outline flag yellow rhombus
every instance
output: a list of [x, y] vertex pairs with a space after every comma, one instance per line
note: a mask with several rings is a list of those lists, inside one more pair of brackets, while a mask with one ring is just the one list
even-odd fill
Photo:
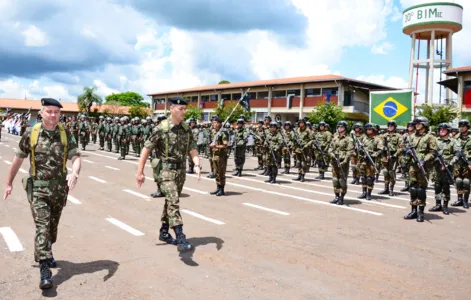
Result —
[[[398, 117], [404, 113], [409, 109], [393, 98], [392, 97], [388, 97], [388, 98], [375, 107], [374, 110], [376, 113], [385, 119], [389, 121], [396, 119]], [[391, 106], [391, 104], [395, 104], [397, 108]]]

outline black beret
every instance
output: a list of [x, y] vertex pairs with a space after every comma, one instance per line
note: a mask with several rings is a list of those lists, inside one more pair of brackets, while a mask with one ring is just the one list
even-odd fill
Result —
[[170, 100], [171, 104], [178, 105], [187, 105], [187, 102], [182, 98], [184, 97], [176, 96], [178, 97], [174, 97], [170, 98]]
[[52, 98], [42, 98], [41, 101], [42, 106], [55, 106], [60, 108], [64, 108], [63, 107], [60, 102]]

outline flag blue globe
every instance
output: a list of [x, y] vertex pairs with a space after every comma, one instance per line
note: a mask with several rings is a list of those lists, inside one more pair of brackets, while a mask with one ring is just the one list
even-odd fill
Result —
[[383, 113], [386, 117], [390, 118], [396, 115], [397, 114], [397, 110], [398, 108], [396, 103], [392, 101], [388, 101], [388, 102], [384, 104], [383, 109]]

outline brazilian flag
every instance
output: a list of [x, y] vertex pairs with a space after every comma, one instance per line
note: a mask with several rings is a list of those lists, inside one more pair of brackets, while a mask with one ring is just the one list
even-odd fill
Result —
[[412, 102], [413, 92], [401, 90], [402, 91], [392, 91], [370, 92], [370, 122], [380, 125], [387, 125], [387, 121], [395, 120], [398, 125], [404, 125], [412, 119]]

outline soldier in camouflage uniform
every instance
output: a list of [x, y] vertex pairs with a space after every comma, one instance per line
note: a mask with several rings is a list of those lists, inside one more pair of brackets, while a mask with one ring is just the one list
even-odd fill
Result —
[[[164, 196], [160, 189], [159, 182], [160, 173], [160, 169], [153, 168], [153, 171], [154, 181], [156, 184], [156, 192], [155, 192], [150, 195], [154, 198], [164, 197]], [[159, 128], [158, 125], [163, 121], [168, 119], [165, 115], [160, 115], [157, 117], [157, 121], [151, 135], [152, 137], [153, 132]], [[152, 156], [151, 162], [157, 162], [159, 161], [155, 161], [152, 159], [156, 158], [158, 159], [159, 155], [157, 152], [153, 152], [155, 153], [151, 153], [151, 158]]]
[[364, 157], [364, 155], [360, 155], [359, 165], [361, 177], [362, 190], [362, 194], [357, 199], [362, 199], [371, 200], [371, 193], [374, 188], [375, 176], [376, 171], [374, 163], [376, 159], [379, 155], [381, 151], [378, 146], [377, 140], [375, 135], [377, 130], [373, 123], [369, 123], [364, 126], [365, 135], [362, 141], [358, 140], [362, 143], [364, 151], [367, 151], [373, 160], [373, 164]]
[[263, 145], [263, 132], [262, 134], [263, 126], [263, 120], [259, 120], [257, 128], [254, 135], [255, 141], [255, 148], [257, 159], [258, 165], [259, 166], [253, 169], [255, 170], [263, 170], [263, 156], [264, 152]]
[[105, 120], [104, 116], [99, 116], [99, 122], [97, 130], [99, 140], [100, 150], [104, 150], [105, 138]]
[[72, 117], [71, 126], [71, 131], [74, 136], [75, 139], [78, 145], [79, 142], [79, 124], [78, 119], [74, 116]]
[[262, 156], [263, 171], [259, 174], [262, 175], [268, 176], [269, 173], [268, 170], [267, 160], [269, 155], [265, 141], [270, 130], [269, 128], [270, 126], [271, 120], [272, 120], [270, 116], [265, 116], [264, 121], [264, 125], [263, 123], [262, 128], [263, 130], [258, 133], [262, 134], [260, 136], [262, 140], [262, 146], [261, 150]]
[[[353, 184], [360, 184], [360, 173], [358, 165], [359, 160], [359, 156], [358, 149], [355, 148], [351, 160], [351, 167], [353, 179], [350, 183]], [[356, 139], [361, 140], [364, 138], [363, 130], [363, 126], [362, 123], [355, 123], [353, 127], [354, 134]]]
[[284, 128], [280, 129], [280, 134], [282, 135], [283, 141], [282, 155], [284, 164], [285, 171], [281, 174], [290, 174], [291, 160], [292, 153], [291, 150], [293, 147], [293, 134], [290, 121], [286, 121], [284, 124]]
[[[193, 137], [193, 138], [195, 141], [195, 143], [198, 139], [198, 137], [199, 131], [196, 125], [196, 121], [194, 118], [190, 118], [189, 121], [189, 126], [191, 130]], [[189, 168], [187, 171], [188, 174], [193, 174], [194, 172], [194, 164], [190, 156], [188, 156], [188, 164]]]
[[380, 191], [379, 194], [389, 194], [390, 196], [394, 196], [394, 186], [396, 182], [396, 167], [397, 159], [400, 154], [400, 145], [402, 137], [396, 132], [397, 125], [396, 121], [392, 120], [387, 122], [388, 129], [387, 133], [380, 137], [381, 142], [379, 144], [379, 148], [384, 151], [380, 154], [382, 161], [383, 169], [383, 173], [385, 186], [384, 190]]
[[[354, 154], [354, 147], [352, 139], [347, 134], [348, 123], [344, 121], [340, 121], [337, 125], [337, 132], [332, 139], [328, 154], [331, 158], [332, 172], [332, 179], [335, 196], [331, 203], [340, 205], [344, 205], [344, 197], [347, 192], [347, 181], [349, 169], [349, 163]], [[340, 169], [337, 163], [337, 158], [342, 169]]]
[[310, 165], [309, 166], [310, 156], [310, 148], [313, 142], [312, 131], [307, 128], [305, 124], [306, 122], [304, 118], [301, 118], [298, 122], [300, 127], [293, 131], [294, 143], [294, 155], [297, 157], [298, 177], [293, 179], [294, 181], [298, 181], [305, 182], [305, 174], [309, 171]]
[[462, 206], [467, 209], [469, 208], [469, 201], [471, 174], [471, 166], [466, 162], [471, 155], [471, 138], [469, 134], [470, 122], [467, 120], [460, 120], [458, 124], [460, 132], [456, 137], [456, 139], [459, 144], [461, 148], [460, 159], [456, 161], [459, 164], [453, 164], [454, 168], [454, 176], [456, 180], [456, 187], [458, 196], [458, 200], [451, 206]]
[[[445, 163], [444, 167], [436, 157], [434, 164], [435, 170], [433, 178], [435, 193], [436, 206], [428, 210], [434, 212], [443, 211], [444, 215], [449, 215], [448, 208], [448, 204], [450, 200], [450, 180], [447, 176], [445, 166], [449, 171], [458, 162], [459, 158], [457, 155], [461, 150], [459, 143], [457, 140], [450, 138], [451, 125], [444, 123], [438, 125], [439, 135], [438, 133], [437, 146], [438, 152], [442, 157]], [[442, 198], [443, 200], [443, 207], [442, 204]]]
[[283, 146], [283, 142], [281, 134], [278, 130], [278, 126], [276, 122], [270, 122], [270, 131], [267, 135], [266, 144], [267, 151], [268, 153], [267, 158], [267, 162], [269, 179], [264, 182], [273, 184], [276, 183], [276, 178], [278, 174], [278, 166], [281, 159], [281, 150]]
[[234, 151], [234, 161], [236, 169], [233, 175], [236, 176], [241, 177], [246, 158], [246, 148], [248, 136], [248, 131], [244, 127], [245, 121], [242, 119], [237, 119], [237, 126], [234, 132], [234, 142], [233, 140], [235, 150]]
[[141, 150], [142, 132], [142, 126], [139, 118], [135, 117], [133, 120], [132, 125], [128, 125], [130, 128], [131, 136], [131, 140], [128, 142], [132, 142], [132, 148], [135, 153], [135, 156], [139, 158]]
[[[324, 175], [328, 167], [330, 158], [329, 156], [323, 157], [327, 152], [330, 143], [332, 139], [332, 133], [328, 129], [327, 124], [323, 121], [319, 123], [319, 132], [315, 138], [316, 138], [318, 142], [321, 149], [317, 149], [317, 155], [316, 159], [319, 164], [319, 175], [315, 178], [323, 180], [325, 178]], [[324, 163], [325, 160], [326, 166]]]
[[26, 129], [28, 125], [27, 117], [26, 116], [22, 116], [21, 118], [20, 125], [21, 129], [20, 130], [20, 136], [22, 136], [26, 130]]
[[95, 145], [97, 141], [98, 129], [99, 125], [96, 121], [96, 119], [93, 119], [91, 126], [91, 129], [92, 141]]
[[409, 171], [410, 183], [411, 212], [403, 219], [415, 219], [416, 217], [417, 222], [424, 222], [424, 211], [426, 204], [426, 192], [428, 184], [426, 176], [419, 169], [418, 164], [420, 164], [426, 171], [432, 167], [432, 163], [435, 158], [435, 153], [437, 150], [437, 143], [435, 138], [428, 132], [429, 122], [426, 117], [419, 117], [414, 120], [416, 130], [415, 134], [407, 144], [416, 150], [419, 162], [413, 162], [410, 153], [410, 149], [408, 155], [411, 162]]
[[83, 151], [85, 149], [87, 143], [87, 141], [88, 127], [87, 123], [85, 120], [85, 116], [82, 115], [80, 118], [79, 128], [80, 142]]
[[[31, 168], [28, 177], [23, 178], [23, 185], [26, 191], [36, 229], [34, 259], [40, 266], [40, 281], [39, 288], [48, 289], [53, 286], [51, 268], [55, 268], [57, 264], [52, 254], [52, 245], [57, 241], [58, 227], [62, 211], [66, 204], [68, 192], [74, 188], [80, 173], [80, 153], [74, 138], [70, 132], [59, 124], [60, 109], [62, 106], [57, 100], [49, 98], [41, 98], [42, 108], [41, 113], [43, 121], [37, 124], [38, 133], [36, 146], [31, 149], [31, 143], [33, 129], [28, 129], [22, 137], [17, 151], [7, 178], [4, 201], [12, 192], [14, 178], [24, 159], [30, 157]], [[67, 170], [64, 164], [67, 159], [72, 160], [72, 174], [67, 175]], [[62, 129], [67, 145], [63, 144], [61, 137]], [[67, 149], [67, 153], [63, 152]]]
[[209, 193], [214, 195], [219, 196], [225, 195], [224, 189], [226, 181], [226, 176], [227, 160], [228, 158], [227, 153], [227, 149], [229, 141], [229, 137], [226, 130], [220, 130], [222, 124], [222, 120], [218, 117], [213, 118], [213, 127], [215, 137], [210, 145], [212, 152], [212, 159], [213, 169], [215, 173], [215, 177], [217, 185], [217, 189], [213, 192]]
[[120, 151], [120, 156], [117, 160], [124, 160], [126, 155], [127, 155], [127, 149], [126, 145], [128, 137], [128, 131], [125, 117], [122, 117], [120, 120], [121, 123], [118, 128], [117, 135]]
[[[159, 239], [170, 244], [176, 244], [180, 252], [188, 251], [193, 249], [192, 245], [186, 240], [186, 236], [183, 232], [183, 223], [180, 211], [180, 205], [179, 200], [186, 177], [185, 163], [187, 155], [191, 156], [195, 164], [195, 170], [200, 180], [200, 160], [197, 153], [196, 144], [190, 129], [184, 121], [184, 115], [186, 110], [187, 104], [182, 97], [174, 97], [170, 99], [170, 108], [171, 116], [168, 120], [164, 120], [156, 127], [151, 136], [146, 142], [139, 162], [137, 176], [137, 184], [140, 188], [145, 181], [144, 168], [150, 153], [154, 150], [158, 156], [153, 161], [152, 165], [158, 175], [158, 183], [165, 197], [165, 203], [161, 219], [162, 224]], [[176, 240], [169, 234], [169, 228], [173, 228], [176, 235]]]
[[119, 117], [115, 117], [114, 120], [114, 122], [112, 128], [112, 133], [114, 148], [114, 153], [119, 153], [120, 147], [120, 142], [118, 136], [118, 132], [121, 126]]
[[144, 147], [145, 141], [146, 141], [150, 138], [152, 131], [152, 129], [149, 121], [143, 119], [141, 122], [141, 134], [139, 142], [140, 144], [140, 149], [143, 149]]
[[405, 187], [400, 191], [404, 192], [409, 191], [409, 186], [410, 182], [409, 177], [410, 161], [407, 156], [405, 152], [406, 146], [405, 148], [405, 143], [404, 141], [410, 138], [415, 135], [415, 124], [413, 121], [409, 121], [407, 127], [407, 132], [403, 135], [400, 146], [401, 154], [401, 173], [402, 173], [404, 177]]
[[112, 119], [109, 117], [107, 117], [105, 127], [105, 139], [107, 143], [107, 151], [110, 152], [112, 151], [113, 133], [113, 129], [114, 125]]

